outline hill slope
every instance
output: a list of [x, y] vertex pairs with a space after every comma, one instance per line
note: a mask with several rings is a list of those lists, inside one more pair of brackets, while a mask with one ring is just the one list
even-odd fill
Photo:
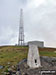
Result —
[[[6, 70], [8, 66], [16, 65], [17, 65], [18, 62], [25, 58], [27, 58], [27, 54], [28, 48], [27, 47], [23, 47], [13, 46], [2, 46], [4, 47], [0, 47], [0, 65], [4, 66], [4, 69], [0, 69], [0, 73], [2, 71], [5, 71]], [[9, 64], [10, 65], [8, 65], [8, 64]], [[0, 75], [1, 75], [2, 74], [0, 74]]]
[[[17, 63], [25, 58], [27, 58], [28, 51], [28, 47], [24, 47], [14, 46], [1, 46], [0, 49], [0, 65], [4, 66], [4, 68], [2, 69], [0, 69], [0, 73], [3, 71], [6, 71], [8, 67], [8, 66], [17, 65]], [[41, 48], [43, 49], [39, 48], [40, 55], [43, 56], [55, 56], [56, 58], [56, 53], [53, 51], [56, 51], [56, 49], [52, 48], [53, 49], [47, 48]], [[0, 74], [0, 75], [1, 75], [2, 74]]]

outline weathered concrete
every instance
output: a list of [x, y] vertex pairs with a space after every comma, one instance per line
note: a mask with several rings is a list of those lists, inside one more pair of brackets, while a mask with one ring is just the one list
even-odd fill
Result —
[[27, 43], [29, 44], [28, 45], [34, 44], [35, 45], [38, 47], [39, 47], [43, 48], [44, 46], [44, 42], [42, 41], [31, 41]]
[[[41, 56], [40, 59], [42, 67], [33, 69], [30, 69], [28, 65], [27, 64], [27, 60], [25, 60], [27, 59], [23, 60], [23, 62], [21, 62], [18, 64], [22, 75], [56, 75], [56, 57], [53, 57]], [[54, 70], [54, 74], [53, 72]], [[49, 73], [49, 71], [50, 71], [50, 72]], [[43, 74], [43, 72], [44, 72], [44, 73]]]
[[40, 62], [39, 53], [37, 46], [38, 45], [33, 45], [35, 44], [30, 43], [29, 48], [28, 56], [27, 63], [30, 68], [37, 68], [41, 66]]

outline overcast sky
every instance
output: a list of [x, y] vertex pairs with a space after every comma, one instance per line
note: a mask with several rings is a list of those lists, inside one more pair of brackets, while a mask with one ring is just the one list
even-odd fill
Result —
[[33, 40], [33, 41], [36, 40], [40, 41], [44, 41], [45, 46], [56, 47], [56, 0], [0, 0], [0, 45], [14, 45], [18, 43], [19, 29], [20, 12], [20, 8], [23, 8], [23, 14], [24, 26], [25, 42]]

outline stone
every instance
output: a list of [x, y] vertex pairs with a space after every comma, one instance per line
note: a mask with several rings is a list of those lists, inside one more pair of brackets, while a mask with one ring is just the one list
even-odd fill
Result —
[[17, 70], [16, 75], [19, 75], [19, 71], [18, 72]]
[[0, 69], [3, 69], [3, 66], [0, 65]]
[[[41, 75], [41, 73], [42, 73], [42, 75], [56, 75], [56, 63], [55, 64], [53, 64], [53, 66], [51, 66], [52, 62], [49, 62], [53, 60], [56, 62], [56, 57], [47, 57], [47, 56], [40, 56], [41, 65], [42, 67], [39, 67], [39, 68], [34, 68], [34, 69], [32, 69], [30, 67], [28, 67], [28, 65], [27, 65], [27, 61], [21, 60], [25, 62], [20, 63], [19, 68], [20, 68], [21, 75], [25, 75], [27, 73], [28, 75]], [[50, 71], [49, 74], [46, 74], [46, 72], [48, 73], [48, 71]], [[52, 74], [50, 72], [53, 72], [54, 71], [55, 73], [52, 73]], [[26, 66], [29, 68], [26, 68]], [[45, 72], [44, 74], [42, 72]], [[20, 61], [21, 62], [21, 61]], [[26, 65], [26, 66], [25, 65]], [[18, 67], [18, 66], [17, 66]]]
[[12, 63], [8, 62], [8, 66], [9, 65]]
[[44, 42], [42, 41], [30, 41], [29, 43], [28, 41], [28, 45], [29, 45], [33, 44], [39, 46], [37, 47], [43, 48], [44, 46]]
[[39, 55], [39, 51], [37, 45], [30, 43], [29, 45], [29, 49], [28, 56], [27, 63], [30, 68], [37, 68], [41, 67], [40, 59]]

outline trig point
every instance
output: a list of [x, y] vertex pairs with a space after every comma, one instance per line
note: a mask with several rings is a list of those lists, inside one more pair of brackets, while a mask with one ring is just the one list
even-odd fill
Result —
[[30, 68], [37, 68], [41, 67], [41, 63], [40, 60], [38, 47], [43, 47], [43, 42], [36, 41], [33, 41], [28, 43], [29, 45], [29, 49], [28, 56], [27, 63]]

